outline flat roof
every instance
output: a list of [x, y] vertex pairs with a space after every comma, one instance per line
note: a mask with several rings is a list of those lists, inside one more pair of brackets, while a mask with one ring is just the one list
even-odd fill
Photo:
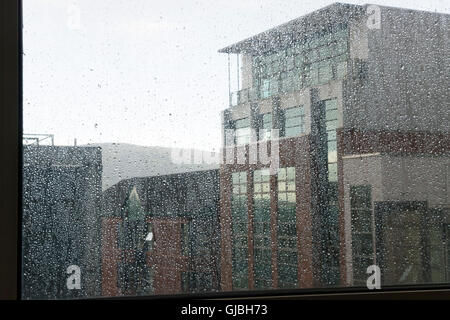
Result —
[[253, 53], [258, 54], [279, 48], [286, 47], [291, 43], [302, 39], [309, 34], [319, 31], [327, 26], [345, 22], [364, 11], [363, 6], [341, 3], [334, 3], [327, 6], [273, 28], [219, 50], [220, 53]]
[[[294, 42], [300, 41], [312, 34], [330, 26], [341, 23], [345, 23], [365, 13], [365, 8], [371, 4], [357, 5], [337, 2], [307, 14], [283, 24], [231, 45], [219, 50], [220, 53], [232, 53], [236, 54], [240, 53], [253, 54], [258, 55], [265, 52], [276, 51], [280, 49], [288, 47]], [[376, 5], [381, 8], [397, 11], [422, 14], [422, 18], [434, 17], [438, 16], [448, 18], [449, 14], [444, 13], [404, 8]]]

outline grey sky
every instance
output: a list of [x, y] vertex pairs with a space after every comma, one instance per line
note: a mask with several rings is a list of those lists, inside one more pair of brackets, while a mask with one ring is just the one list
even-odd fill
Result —
[[[118, 142], [152, 146], [189, 147], [212, 149], [220, 146], [220, 111], [227, 107], [228, 93], [227, 57], [216, 50], [335, 2], [322, 0], [305, 1], [237, 0], [160, 1], [150, 0], [24, 0], [24, 132], [29, 133], [54, 133], [57, 144], [72, 144], [75, 137], [79, 144], [103, 142]], [[450, 2], [446, 0], [429, 0], [379, 1], [368, 3], [450, 13]], [[363, 4], [367, 1], [342, 1], [357, 4]]]

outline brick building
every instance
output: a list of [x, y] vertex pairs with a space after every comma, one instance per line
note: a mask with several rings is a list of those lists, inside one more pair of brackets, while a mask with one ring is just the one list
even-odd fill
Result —
[[105, 191], [103, 197], [102, 234], [102, 291], [105, 296], [154, 294], [168, 294], [218, 291], [220, 284], [220, 229], [218, 212], [219, 196], [218, 170], [208, 170], [162, 176], [158, 176], [123, 180]]
[[[450, 148], [448, 90], [449, 15], [396, 8], [366, 5], [362, 6], [336, 3], [219, 50], [229, 56], [230, 80], [236, 79], [237, 92], [230, 92], [230, 107], [223, 111], [224, 163], [220, 169], [222, 290], [282, 288], [304, 288], [347, 285], [365, 285], [367, 267], [375, 263], [381, 267], [383, 285], [449, 281], [449, 213], [448, 165]], [[271, 175], [267, 165], [251, 160], [251, 147], [265, 145], [269, 151], [275, 142], [279, 145], [279, 171]], [[227, 163], [226, 153], [235, 154], [233, 163]], [[235, 58], [237, 68], [233, 74], [230, 64]], [[238, 160], [238, 154], [244, 154], [243, 161]], [[280, 138], [275, 138], [275, 128]]]

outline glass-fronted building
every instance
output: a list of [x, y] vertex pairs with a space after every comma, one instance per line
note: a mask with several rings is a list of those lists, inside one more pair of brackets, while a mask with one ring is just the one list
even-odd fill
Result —
[[[367, 267], [375, 264], [382, 268], [384, 284], [435, 282], [448, 280], [448, 249], [435, 239], [449, 236], [443, 231], [450, 220], [444, 178], [435, 175], [438, 171], [447, 172], [449, 145], [440, 142], [449, 138], [449, 120], [445, 106], [446, 86], [441, 67], [449, 71], [444, 59], [449, 44], [443, 45], [439, 37], [448, 26], [448, 18], [441, 14], [378, 6], [375, 13], [373, 7], [336, 3], [219, 50], [228, 55], [230, 79], [237, 79], [228, 86], [238, 90], [230, 92], [229, 107], [223, 111], [224, 159], [221, 170], [222, 290], [281, 288], [299, 288], [350, 285], [365, 285]], [[265, 152], [271, 152], [272, 162], [277, 158], [277, 170], [269, 170], [271, 165], [261, 162]], [[404, 245], [410, 255], [399, 255], [393, 243]], [[395, 226], [401, 229], [402, 224], [408, 226], [405, 232], [392, 231]], [[226, 154], [234, 156], [234, 162], [230, 162]], [[398, 43], [409, 43], [399, 47]]]

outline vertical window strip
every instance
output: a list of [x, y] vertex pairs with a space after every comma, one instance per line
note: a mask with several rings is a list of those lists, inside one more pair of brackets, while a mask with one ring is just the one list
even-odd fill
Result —
[[286, 168], [280, 168], [278, 174], [278, 219], [277, 223], [278, 253], [278, 282], [279, 288], [295, 288], [298, 284], [298, 260], [296, 214], [295, 167], [288, 167]]
[[328, 168], [328, 178], [330, 182], [337, 182], [337, 148], [336, 131], [338, 124], [338, 118], [337, 99], [331, 99], [325, 101], [325, 124], [327, 136], [327, 140]]
[[360, 186], [350, 186], [350, 193], [351, 221], [352, 245], [353, 277], [354, 285], [365, 285], [367, 277], [366, 270], [369, 265], [373, 264], [373, 259], [374, 257], [372, 243], [372, 226], [371, 185], [362, 185]]
[[327, 257], [324, 267], [331, 272], [324, 275], [324, 279], [323, 281], [329, 285], [336, 285], [339, 281], [339, 224], [339, 214], [337, 188], [338, 175], [337, 168], [337, 148], [336, 131], [338, 124], [338, 116], [337, 99], [335, 98], [324, 101], [325, 109], [325, 125], [326, 129], [327, 149], [324, 151], [327, 153], [328, 173], [328, 192], [327, 215], [325, 227], [327, 230], [324, 234], [326, 241], [329, 241], [328, 248]]
[[272, 115], [271, 113], [267, 113], [262, 116], [262, 128], [261, 128], [259, 133], [260, 137], [260, 140], [268, 140], [271, 138], [272, 124]]
[[235, 121], [235, 126], [236, 144], [239, 145], [244, 145], [250, 143], [251, 133], [250, 121], [249, 118], [244, 118]]
[[304, 111], [304, 106], [300, 106], [291, 108], [285, 110], [284, 119], [284, 137], [292, 137], [297, 136], [305, 132], [305, 119], [306, 119]]
[[270, 245], [271, 240], [270, 227], [270, 178], [269, 169], [254, 170], [254, 219], [253, 223], [254, 233], [254, 252], [255, 262], [254, 266], [255, 284], [255, 289], [266, 289], [271, 288], [272, 284], [271, 248]]
[[247, 173], [244, 171], [232, 173], [232, 203], [231, 207], [232, 217], [232, 267], [233, 289], [248, 289], [248, 235], [247, 231], [248, 226], [247, 191]]

